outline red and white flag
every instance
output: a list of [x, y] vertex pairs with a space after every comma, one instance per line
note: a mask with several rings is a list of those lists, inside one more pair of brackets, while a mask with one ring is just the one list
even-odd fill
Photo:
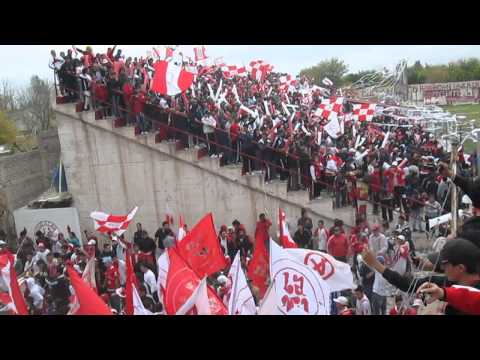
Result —
[[176, 315], [187, 315], [191, 314], [202, 315], [212, 315], [210, 307], [210, 302], [208, 296], [208, 291], [206, 279], [206, 276], [199, 284], [190, 297], [180, 308], [176, 313]]
[[222, 66], [222, 70], [223, 74], [226, 78], [232, 78], [235, 76], [247, 76], [248, 74], [247, 69], [244, 67], [238, 67], [234, 65], [230, 66]]
[[289, 231], [288, 226], [286, 222], [286, 215], [283, 209], [279, 208], [279, 221], [280, 241], [283, 247], [286, 248], [295, 248], [299, 247], [297, 245], [292, 238]]
[[206, 47], [202, 46], [200, 47], [196, 47], [194, 48], [195, 62], [203, 61], [203, 60], [207, 59], [205, 48]]
[[191, 87], [194, 78], [194, 74], [186, 70], [180, 65], [176, 65], [172, 62], [161, 60], [154, 64], [155, 73], [152, 82], [151, 90], [161, 95], [166, 95], [173, 96], [184, 92]]
[[180, 215], [178, 232], [177, 237], [177, 242], [180, 242], [186, 235], [185, 225], [183, 216], [181, 215]]
[[248, 69], [251, 74], [252, 78], [259, 81], [264, 81], [267, 75], [273, 70], [273, 66], [269, 64], [263, 62], [263, 60], [256, 60], [250, 62]]
[[229, 294], [228, 307], [229, 315], [256, 315], [256, 307], [255, 302], [241, 265], [240, 258], [240, 252], [237, 253], [229, 271], [228, 277], [231, 282], [231, 286]]
[[[200, 279], [192, 269], [187, 264], [173, 247], [168, 250], [168, 256], [170, 261], [164, 300], [165, 310], [168, 315], [175, 315], [189, 299], [191, 299], [193, 293], [200, 283]], [[211, 315], [227, 315], [228, 311], [226, 307], [211, 288], [207, 287], [207, 294], [209, 301]]]
[[86, 266], [82, 274], [82, 278], [86, 283], [90, 285], [95, 292], [98, 293], [96, 284], [95, 273], [95, 265], [96, 261], [95, 257], [91, 257], [87, 262]]
[[82, 280], [76, 271], [71, 265], [67, 265], [67, 271], [70, 281], [75, 293], [75, 310], [69, 313], [73, 315], [112, 315], [111, 311], [105, 303], [95, 292], [89, 285]]
[[334, 97], [336, 96], [325, 99], [324, 98], [315, 113], [315, 116], [321, 117], [326, 119], [330, 119], [334, 117], [338, 117], [343, 111], [343, 105], [344, 97]]
[[209, 276], [227, 267], [228, 264], [221, 248], [215, 229], [212, 215], [210, 212], [196, 224], [177, 246], [178, 251], [180, 255], [195, 272], [201, 279], [205, 276]]
[[321, 278], [319, 274], [310, 267], [299, 261], [296, 258], [289, 254], [288, 250], [282, 248], [273, 241], [270, 241], [270, 268], [271, 280], [274, 289], [278, 311], [285, 315], [328, 315], [330, 307], [330, 289], [326, 281]]
[[126, 258], [126, 265], [125, 298], [125, 311], [126, 315], [153, 315], [153, 313], [145, 308], [140, 297], [137, 289], [139, 285], [137, 278], [133, 270], [132, 255], [127, 251]]
[[0, 255], [0, 277], [7, 291], [5, 292], [0, 292], [0, 301], [4, 306], [4, 310], [8, 310], [12, 313], [18, 315], [29, 315], [25, 300], [19, 286], [17, 276], [14, 267], [14, 257], [12, 253], [7, 252]]
[[129, 214], [125, 215], [113, 215], [95, 211], [90, 214], [90, 216], [94, 221], [94, 226], [96, 231], [103, 233], [115, 233], [119, 235], [123, 234], [127, 229], [130, 223], [133, 219], [139, 207], [135, 207]]
[[280, 76], [279, 80], [280, 82], [280, 90], [285, 91], [287, 91], [291, 86], [295, 86], [297, 83], [296, 78], [291, 75], [288, 75], [284, 76]]
[[354, 287], [353, 275], [349, 264], [337, 260], [332, 256], [323, 252], [306, 249], [286, 249], [289, 255], [290, 255], [298, 261], [312, 268], [328, 284], [330, 289], [332, 292], [355, 288]]
[[352, 120], [362, 122], [367, 121], [371, 121], [373, 118], [375, 114], [376, 104], [353, 104], [352, 119]]

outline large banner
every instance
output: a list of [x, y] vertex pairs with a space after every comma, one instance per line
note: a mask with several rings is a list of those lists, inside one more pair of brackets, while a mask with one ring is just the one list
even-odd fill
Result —
[[67, 233], [67, 226], [70, 226], [71, 230], [75, 233], [78, 239], [82, 239], [82, 235], [80, 227], [78, 212], [76, 208], [69, 207], [67, 208], [40, 209], [31, 209], [24, 207], [14, 211], [15, 224], [17, 235], [25, 228], [27, 229], [27, 234], [33, 238], [35, 233], [39, 230], [48, 236], [53, 236], [55, 231], [63, 233], [66, 237]]

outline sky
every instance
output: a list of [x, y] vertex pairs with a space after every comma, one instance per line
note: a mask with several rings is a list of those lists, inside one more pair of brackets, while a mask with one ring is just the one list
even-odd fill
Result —
[[[392, 68], [402, 59], [406, 59], [410, 66], [414, 61], [419, 60], [423, 63], [438, 64], [469, 57], [480, 57], [480, 45], [337, 45], [205, 45], [207, 54], [211, 58], [223, 57], [224, 61], [229, 65], [241, 65], [255, 59], [261, 59], [275, 66], [274, 70], [297, 75], [301, 69], [314, 65], [323, 60], [336, 57], [344, 61], [348, 66], [349, 72], [354, 72], [371, 69]], [[27, 85], [31, 76], [36, 74], [43, 78], [52, 78], [51, 71], [48, 67], [49, 55], [51, 48], [57, 50], [57, 54], [61, 51], [66, 51], [72, 45], [0, 45], [0, 80], [7, 79], [16, 87]], [[145, 56], [147, 51], [152, 49], [152, 45], [119, 45], [118, 48], [122, 49], [127, 56]], [[180, 49], [184, 54], [193, 57], [193, 45], [181, 45]], [[108, 45], [92, 45], [94, 52], [106, 52]], [[84, 44], [76, 47], [85, 48]]]

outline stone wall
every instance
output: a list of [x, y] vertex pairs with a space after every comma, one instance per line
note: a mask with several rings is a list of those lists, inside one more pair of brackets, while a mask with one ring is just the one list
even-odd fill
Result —
[[39, 149], [24, 153], [17, 153], [10, 155], [0, 157], [0, 211], [4, 212], [0, 218], [0, 228], [6, 229], [11, 236], [14, 232], [11, 213], [17, 209], [26, 205], [37, 197], [50, 186], [52, 175], [54, 168], [58, 163], [60, 152], [60, 145], [57, 130], [53, 129], [39, 135], [38, 139]]
[[[116, 214], [124, 214], [135, 206], [140, 207], [134, 221], [142, 223], [151, 236], [164, 219], [168, 209], [176, 216], [174, 225], [176, 229], [179, 214], [183, 215], [187, 224], [192, 227], [205, 213], [213, 212], [216, 225], [229, 224], [236, 218], [245, 224], [249, 233], [253, 233], [259, 214], [265, 211], [274, 223], [272, 235], [277, 231], [278, 207], [283, 207], [294, 230], [301, 207], [309, 204], [308, 193], [304, 191], [287, 193], [285, 183], [265, 185], [260, 176], [241, 176], [239, 168], [220, 167], [217, 159], [204, 158], [198, 161], [196, 150], [176, 150], [174, 144], [162, 143], [156, 144], [153, 135], [134, 138], [133, 128], [113, 129], [110, 120], [95, 120], [93, 112], [76, 114], [72, 104], [55, 105], [58, 122], [63, 161], [70, 191], [74, 199], [74, 205], [78, 210], [82, 229], [93, 230], [93, 222], [89, 217], [90, 211], [99, 210]], [[322, 218], [328, 226], [333, 223], [329, 215], [310, 211], [313, 221]], [[130, 226], [130, 236], [136, 226]]]
[[436, 84], [421, 84], [409, 85], [408, 90], [408, 100], [417, 103], [437, 103], [440, 105], [444, 105], [448, 103], [479, 102], [480, 98], [480, 81], [467, 81], [465, 82], [435, 83]]

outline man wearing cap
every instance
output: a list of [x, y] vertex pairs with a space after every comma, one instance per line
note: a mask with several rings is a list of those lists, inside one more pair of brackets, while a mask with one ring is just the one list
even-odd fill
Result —
[[[480, 248], [467, 239], [459, 238], [447, 242], [440, 254], [439, 261], [446, 275], [433, 275], [416, 279], [409, 276], [402, 276], [399, 273], [387, 268], [378, 261], [370, 250], [366, 249], [362, 252], [362, 257], [365, 262], [379, 272], [388, 282], [404, 292], [419, 290], [422, 285], [428, 282], [433, 283], [441, 287], [456, 285], [470, 286], [480, 290], [480, 276], [479, 272], [480, 256]], [[463, 314], [448, 304], [445, 306], [445, 315]]]
[[350, 308], [348, 306], [349, 303], [347, 298], [343, 296], [339, 296], [333, 300], [335, 304], [337, 310], [337, 314], [340, 315], [344, 315], [348, 316], [351, 315], [355, 315], [354, 311]]

